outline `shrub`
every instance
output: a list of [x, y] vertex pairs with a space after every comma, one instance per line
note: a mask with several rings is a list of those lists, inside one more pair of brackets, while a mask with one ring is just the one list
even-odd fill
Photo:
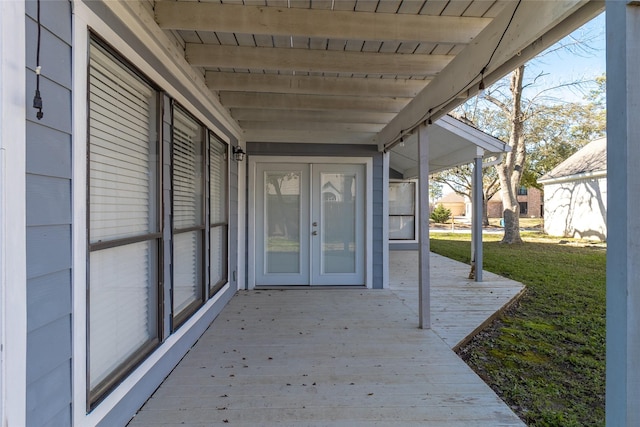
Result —
[[446, 208], [441, 204], [439, 204], [433, 211], [430, 216], [430, 218], [434, 220], [437, 223], [444, 223], [450, 219], [451, 217], [451, 210]]

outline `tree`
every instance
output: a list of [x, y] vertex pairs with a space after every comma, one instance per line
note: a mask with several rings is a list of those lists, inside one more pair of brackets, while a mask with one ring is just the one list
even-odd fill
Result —
[[444, 223], [451, 218], [451, 210], [450, 210], [446, 208], [441, 204], [439, 204], [433, 211], [430, 215], [430, 218], [436, 222], [437, 223]]
[[429, 192], [430, 202], [433, 204], [443, 196], [442, 185], [442, 183], [438, 182], [433, 182], [435, 181], [431, 180], [429, 182]]
[[511, 103], [506, 103], [490, 95], [486, 99], [501, 109], [510, 122], [510, 131], [508, 143], [512, 150], [504, 156], [504, 161], [495, 167], [499, 178], [503, 205], [504, 233], [502, 243], [522, 243], [519, 230], [519, 204], [517, 198], [517, 192], [524, 169], [526, 154], [524, 127], [526, 117], [522, 108], [522, 94], [525, 66], [523, 65], [512, 72], [510, 80]]
[[[585, 96], [583, 102], [565, 102], [543, 95], [554, 88], [539, 91], [531, 98], [523, 98], [523, 90], [534, 90], [537, 77], [528, 83], [524, 84], [524, 67], [520, 67], [510, 77], [506, 86], [506, 79], [496, 84], [484, 97], [471, 100], [459, 108], [456, 113], [478, 128], [508, 143], [512, 150], [495, 170], [485, 169], [483, 189], [485, 202], [502, 187], [503, 210], [505, 221], [504, 243], [513, 243], [521, 241], [519, 233], [519, 205], [517, 201], [517, 191], [520, 186], [541, 188], [537, 180], [588, 142], [604, 135], [606, 128], [606, 116], [604, 98], [606, 80], [603, 75], [595, 79], [596, 87]], [[447, 185], [459, 194], [471, 197], [471, 167], [465, 165], [433, 176], [433, 180]]]

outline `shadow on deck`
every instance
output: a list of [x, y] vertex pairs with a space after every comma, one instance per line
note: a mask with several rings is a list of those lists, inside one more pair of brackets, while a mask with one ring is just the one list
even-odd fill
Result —
[[417, 252], [392, 253], [390, 257], [391, 276], [390, 290], [332, 289], [308, 289], [240, 291], [131, 422], [129, 426], [213, 426], [217, 425], [342, 426], [400, 425], [459, 426], [523, 426], [522, 422], [451, 349], [523, 290], [520, 284], [486, 273], [486, 282], [479, 284], [466, 280], [469, 267], [433, 254], [432, 259], [432, 330], [417, 329]]

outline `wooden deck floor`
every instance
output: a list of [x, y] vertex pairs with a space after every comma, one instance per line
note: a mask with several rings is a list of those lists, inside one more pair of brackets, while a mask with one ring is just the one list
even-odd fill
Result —
[[[184, 359], [130, 423], [130, 427], [155, 426], [321, 426], [523, 426], [522, 422], [450, 348], [459, 341], [464, 329], [471, 332], [489, 311], [507, 297], [509, 285], [512, 298], [522, 287], [514, 282], [488, 285], [484, 288], [463, 279], [469, 271], [440, 257], [433, 257], [434, 330], [417, 329], [416, 278], [411, 276], [411, 251], [392, 255], [392, 290], [310, 289], [239, 292]], [[447, 279], [463, 270], [464, 276], [439, 285], [439, 269]], [[493, 298], [498, 288], [501, 298]], [[467, 316], [478, 320], [467, 321]]]

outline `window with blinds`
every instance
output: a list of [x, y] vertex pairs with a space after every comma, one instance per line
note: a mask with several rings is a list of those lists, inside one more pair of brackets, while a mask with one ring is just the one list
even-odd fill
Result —
[[[228, 147], [184, 109], [172, 101], [171, 144], [160, 143], [168, 137], [162, 134], [162, 98], [158, 89], [101, 41], [92, 38], [89, 51], [87, 201], [88, 220], [87, 327], [87, 409], [91, 410], [145, 358], [158, 346], [163, 336], [163, 302], [171, 304], [171, 333], [201, 307], [205, 300], [224, 286], [228, 279]], [[170, 176], [163, 176], [160, 159], [170, 159]], [[161, 215], [161, 206], [171, 204], [171, 215]], [[167, 263], [171, 263], [171, 277], [162, 276]], [[171, 194], [171, 200], [161, 201], [162, 194]]]
[[209, 137], [209, 181], [210, 239], [210, 269], [209, 296], [214, 295], [227, 281], [227, 259], [228, 211], [228, 189], [227, 145], [218, 139], [211, 131]]
[[415, 182], [389, 182], [389, 240], [415, 240], [416, 236], [415, 223], [415, 205], [416, 193]]
[[172, 161], [173, 217], [173, 313], [175, 326], [181, 323], [204, 301], [203, 261], [205, 224], [203, 220], [204, 216], [204, 186], [203, 127], [195, 120], [180, 108], [173, 108]]
[[92, 40], [90, 46], [89, 85], [88, 237], [89, 242], [88, 293], [88, 352], [87, 371], [89, 386], [89, 405], [93, 404], [159, 343], [159, 251], [160, 237], [158, 186], [158, 130], [157, 113], [158, 93], [152, 86], [133, 72], [97, 41]]

